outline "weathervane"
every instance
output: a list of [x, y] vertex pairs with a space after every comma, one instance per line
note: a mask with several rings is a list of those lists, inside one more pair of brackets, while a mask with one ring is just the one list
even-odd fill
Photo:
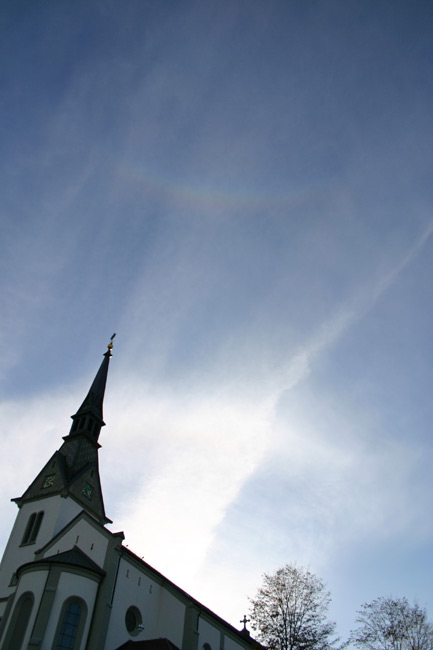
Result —
[[113, 348], [113, 339], [115, 338], [116, 334], [117, 333], [113, 333], [113, 334], [110, 339], [110, 341], [107, 347], [110, 352]]

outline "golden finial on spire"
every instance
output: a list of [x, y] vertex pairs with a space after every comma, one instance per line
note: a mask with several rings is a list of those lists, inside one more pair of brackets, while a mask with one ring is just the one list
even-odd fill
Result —
[[115, 338], [116, 334], [117, 333], [113, 333], [113, 335], [111, 336], [109, 344], [107, 345], [108, 351], [109, 349], [110, 353], [113, 348], [113, 339]]

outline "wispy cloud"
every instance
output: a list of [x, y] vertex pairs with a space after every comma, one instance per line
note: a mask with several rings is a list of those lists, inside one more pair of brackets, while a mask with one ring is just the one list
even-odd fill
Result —
[[[431, 236], [433, 227], [430, 223], [420, 238], [384, 276], [357, 292], [349, 304], [341, 307], [293, 357], [287, 365], [267, 369], [262, 376], [254, 376], [243, 386], [234, 380], [217, 389], [204, 380], [170, 386], [169, 381], [150, 385], [120, 366], [121, 375], [112, 374], [106, 411], [108, 426], [102, 433], [101, 468], [107, 511], [114, 520], [114, 529], [125, 529], [128, 546], [180, 584], [198, 588], [199, 579], [228, 527], [233, 506], [246, 495], [255, 501], [260, 525], [268, 527], [267, 535], [280, 540], [267, 555], [270, 565], [282, 552], [301, 559], [313, 558], [320, 565], [341, 543], [363, 537], [396, 534], [408, 528], [419, 514], [410, 504], [411, 493], [406, 490], [421, 458], [418, 449], [385, 439], [375, 441], [358, 439], [355, 431], [348, 431], [346, 438], [335, 438], [330, 429], [343, 430], [347, 425], [344, 414], [339, 422], [334, 415], [320, 425], [304, 411], [303, 418], [289, 419], [278, 409], [284, 394], [298, 387], [309, 377], [319, 356], [337, 344], [341, 336], [371, 309], [421, 251]], [[74, 388], [51, 395], [40, 395], [27, 402], [25, 410], [20, 402], [3, 403], [1, 413], [3, 455], [13, 458], [18, 445], [25, 445], [28, 452], [17, 473], [13, 462], [6, 472], [21, 493], [68, 431], [68, 417], [77, 407], [87, 387]], [[264, 551], [254, 524], [255, 508], [250, 502], [241, 524], [253, 534], [243, 561], [251, 560], [250, 572], [238, 589], [243, 593], [258, 570], [258, 557]], [[272, 484], [272, 503], [259, 493]], [[11, 520], [11, 512], [3, 506], [2, 514]], [[4, 490], [2, 503], [12, 496]], [[226, 563], [237, 573], [229, 558]]]
[[433, 221], [430, 221], [417, 239], [405, 252], [401, 253], [400, 258], [392, 264], [390, 268], [377, 277], [370, 277], [365, 285], [353, 288], [353, 295], [345, 304], [336, 307], [334, 314], [320, 325], [309, 341], [301, 345], [297, 353], [278, 378], [278, 383], [282, 386], [287, 385], [282, 390], [288, 390], [309, 374], [311, 366], [317, 356], [338, 343], [339, 338], [354, 324], [367, 315], [369, 311], [373, 309], [381, 296], [397, 282], [402, 272], [415, 260], [429, 240], [433, 232]]

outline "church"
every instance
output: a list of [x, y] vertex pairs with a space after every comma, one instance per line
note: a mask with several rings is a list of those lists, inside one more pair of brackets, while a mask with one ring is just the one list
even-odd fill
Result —
[[18, 513], [6, 546], [0, 568], [0, 650], [244, 650], [262, 647], [251, 638], [244, 622], [244, 629], [239, 631], [145, 562], [125, 546], [123, 532], [112, 532], [105, 527], [112, 521], [106, 517], [98, 464], [99, 436], [103, 425], [103, 402], [108, 371], [113, 345], [111, 341], [88, 393], [75, 415], [68, 435], [21, 496], [12, 499], [18, 507]]

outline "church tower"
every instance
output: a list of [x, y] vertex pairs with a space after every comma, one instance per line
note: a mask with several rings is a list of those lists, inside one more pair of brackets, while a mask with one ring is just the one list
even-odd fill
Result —
[[36, 550], [42, 547], [80, 513], [84, 511], [101, 525], [112, 522], [106, 517], [98, 467], [99, 433], [104, 424], [103, 417], [103, 402], [109, 365], [113, 347], [113, 335], [98, 371], [87, 395], [76, 413], [72, 417], [73, 422], [70, 431], [59, 450], [55, 452], [22, 495], [11, 500], [18, 505], [19, 511], [0, 565], [0, 617], [8, 596], [16, 590], [17, 568], [34, 560]]
[[110, 358], [113, 345], [111, 341], [104, 358], [86, 397], [77, 412], [72, 417], [73, 422], [69, 434], [63, 438], [64, 442], [60, 449], [56, 451], [35, 479], [20, 498], [13, 499], [20, 508], [23, 504], [55, 495], [59, 495], [64, 498], [70, 497], [82, 508], [97, 519], [101, 523], [112, 523], [105, 515], [98, 465], [99, 434], [101, 429], [105, 424], [103, 420], [103, 402]]

